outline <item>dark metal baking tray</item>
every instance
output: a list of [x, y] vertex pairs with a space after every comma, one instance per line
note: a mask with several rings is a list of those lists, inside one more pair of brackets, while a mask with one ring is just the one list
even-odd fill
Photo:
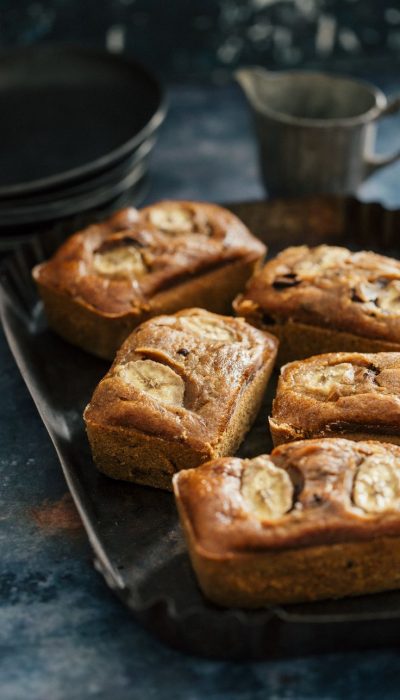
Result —
[[[55, 446], [68, 484], [81, 516], [94, 552], [95, 565], [110, 586], [139, 620], [162, 640], [184, 651], [219, 658], [263, 658], [286, 654], [302, 655], [316, 651], [397, 645], [400, 641], [400, 591], [350, 599], [289, 606], [274, 606], [259, 611], [223, 610], [207, 602], [199, 591], [187, 557], [172, 495], [161, 491], [110, 480], [97, 472], [91, 459], [80, 415], [97, 382], [107, 370], [107, 364], [65, 343], [48, 329], [30, 274], [32, 266], [49, 255], [66, 235], [75, 228], [76, 223], [58, 227], [38, 237], [3, 263], [0, 278], [0, 314], [12, 352]], [[352, 198], [319, 197], [294, 200], [237, 204], [230, 206], [269, 246], [272, 253], [291, 244], [327, 242], [377, 250], [394, 255], [399, 254], [400, 211], [388, 211], [376, 203], [364, 204]], [[265, 421], [273, 391], [272, 386], [256, 425], [245, 442], [240, 454], [252, 455], [271, 448]]]

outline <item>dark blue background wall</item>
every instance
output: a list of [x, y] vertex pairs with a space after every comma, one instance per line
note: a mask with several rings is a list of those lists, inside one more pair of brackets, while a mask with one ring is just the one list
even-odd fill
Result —
[[0, 45], [4, 47], [46, 40], [62, 40], [106, 46], [116, 51], [125, 50], [139, 58], [169, 81], [195, 79], [222, 82], [228, 77], [233, 67], [240, 63], [257, 63], [272, 67], [320, 66], [331, 69], [346, 70], [369, 65], [387, 67], [400, 62], [400, 0], [36, 0], [0, 0]]

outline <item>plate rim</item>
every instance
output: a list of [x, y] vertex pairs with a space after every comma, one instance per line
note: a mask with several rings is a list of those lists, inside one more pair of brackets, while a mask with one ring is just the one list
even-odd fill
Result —
[[0, 49], [0, 73], [3, 61], [15, 59], [19, 60], [30, 54], [48, 56], [61, 54], [76, 56], [102, 61], [106, 60], [110, 62], [124, 66], [134, 72], [141, 74], [148, 83], [152, 85], [158, 97], [158, 105], [155, 111], [146, 124], [128, 140], [113, 150], [85, 164], [46, 177], [11, 185], [0, 187], [0, 198], [13, 197], [24, 194], [33, 194], [37, 191], [51, 189], [106, 169], [116, 163], [138, 147], [160, 127], [166, 116], [168, 109], [168, 99], [166, 90], [158, 78], [141, 63], [126, 53], [116, 54], [99, 48], [87, 47], [78, 44], [59, 42], [45, 42], [41, 44], [9, 49]]

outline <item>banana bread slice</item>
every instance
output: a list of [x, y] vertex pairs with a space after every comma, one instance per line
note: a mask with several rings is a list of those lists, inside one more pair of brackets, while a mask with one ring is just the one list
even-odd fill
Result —
[[275, 360], [278, 342], [274, 337], [249, 325], [242, 319], [221, 316], [199, 309], [189, 309], [170, 316], [161, 316], [145, 322], [132, 333], [122, 346], [109, 372], [97, 387], [84, 415], [89, 440], [95, 463], [101, 471], [112, 477], [167, 489], [171, 489], [171, 478], [174, 472], [184, 467], [194, 467], [214, 457], [234, 453], [256, 416]]
[[247, 460], [230, 457], [212, 461], [195, 470], [184, 470], [174, 476], [174, 491], [192, 563], [201, 588], [207, 598], [219, 605], [254, 608], [276, 603], [291, 603], [366, 594], [400, 587], [400, 447], [371, 441], [361, 442], [333, 438], [300, 441], [280, 446], [270, 454]]
[[132, 330], [143, 321], [154, 316], [192, 306], [199, 306], [218, 313], [228, 313], [233, 299], [260, 264], [265, 254], [265, 246], [251, 234], [241, 221], [227, 210], [215, 205], [202, 203], [171, 201], [158, 203], [139, 211], [132, 209], [122, 210], [102, 223], [92, 225], [68, 238], [51, 259], [35, 267], [32, 273], [43, 301], [49, 325], [65, 339], [87, 351], [107, 359], [113, 359], [116, 351]]
[[236, 312], [258, 327], [267, 329], [281, 339], [278, 363], [280, 364], [325, 352], [355, 351], [363, 352], [400, 351], [400, 264], [397, 260], [370, 252], [353, 252], [341, 247], [323, 245], [313, 248], [302, 246], [288, 248], [266, 263], [262, 270], [251, 278], [244, 293], [236, 298], [234, 305]]
[[400, 444], [400, 353], [328, 353], [288, 364], [281, 369], [276, 395], [272, 407], [272, 415], [269, 421], [272, 438], [275, 445], [285, 442], [306, 438], [340, 436], [355, 440], [371, 439]]

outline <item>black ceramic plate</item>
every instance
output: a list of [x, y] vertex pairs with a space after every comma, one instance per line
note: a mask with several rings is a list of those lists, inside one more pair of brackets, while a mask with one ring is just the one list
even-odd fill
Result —
[[27, 205], [22, 204], [7, 208], [0, 205], [0, 231], [11, 226], [17, 226], [28, 223], [53, 221], [102, 206], [138, 184], [146, 174], [148, 160], [144, 159], [130, 170], [120, 175], [116, 182], [110, 181], [100, 185], [92, 191], [79, 193], [74, 196], [58, 199], [53, 199], [48, 202]]
[[[4, 263], [1, 274], [0, 312], [10, 346], [56, 449], [69, 487], [81, 515], [94, 552], [96, 566], [107, 582], [139, 620], [163, 640], [185, 651], [221, 658], [262, 658], [287, 653], [302, 655], [309, 652], [398, 644], [400, 640], [400, 592], [303, 605], [270, 607], [259, 611], [222, 610], [210, 604], [201, 595], [190, 567], [179, 525], [172, 495], [158, 490], [112, 481], [97, 472], [92, 462], [82, 423], [82, 411], [98, 381], [107, 370], [107, 363], [97, 360], [62, 341], [48, 329], [30, 275], [31, 266], [51, 253], [68, 231], [58, 228], [37, 240]], [[289, 244], [328, 242], [385, 250], [393, 254], [398, 250], [399, 212], [388, 212], [378, 205], [363, 205], [354, 200], [335, 198], [318, 198], [293, 201], [237, 205], [232, 207], [269, 246], [273, 252]], [[271, 397], [271, 391], [254, 429], [246, 440], [241, 454], [252, 455], [270, 448], [266, 425], [266, 417]]]
[[79, 196], [92, 195], [98, 189], [118, 183], [137, 166], [143, 163], [147, 164], [156, 140], [155, 135], [145, 141], [134, 151], [111, 168], [80, 181], [74, 181], [62, 187], [42, 190], [35, 193], [20, 194], [9, 198], [0, 198], [0, 226], [1, 224], [1, 212], [17, 212], [26, 207], [42, 207], [61, 200], [71, 200]]
[[[149, 178], [147, 172], [146, 174], [131, 186], [124, 190], [108, 201], [103, 202], [100, 206], [98, 205], [93, 209], [80, 208], [80, 212], [79, 217], [73, 216], [68, 219], [61, 217], [62, 220], [66, 225], [68, 221], [72, 221], [74, 227], [77, 220], [83, 225], [89, 224], [96, 220], [101, 220], [110, 215], [117, 210], [129, 206], [139, 206], [143, 201], [146, 196], [149, 189]], [[49, 226], [48, 222], [33, 223], [31, 219], [24, 224], [20, 224], [16, 226], [1, 225], [1, 216], [0, 219], [0, 259], [9, 252], [14, 251], [22, 245], [30, 242], [32, 237], [48, 231]], [[60, 213], [57, 211], [52, 219], [52, 226], [57, 225], [60, 220]]]
[[31, 193], [58, 186], [93, 175], [110, 167], [129, 154], [154, 133], [165, 116], [165, 99], [159, 83], [138, 64], [123, 57], [96, 50], [59, 46], [37, 46], [0, 53], [1, 138], [0, 197]]

